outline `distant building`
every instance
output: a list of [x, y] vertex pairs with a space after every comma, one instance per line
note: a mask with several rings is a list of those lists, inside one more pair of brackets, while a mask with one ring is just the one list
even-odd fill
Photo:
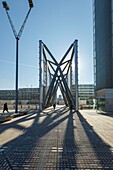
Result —
[[20, 88], [19, 91], [19, 100], [34, 100], [39, 99], [39, 88]]
[[92, 84], [79, 84], [78, 86], [78, 90], [79, 100], [85, 100], [88, 102], [86, 103], [91, 103], [93, 98], [94, 98], [94, 85]]
[[[94, 85], [92, 84], [79, 84], [78, 87], [78, 92], [79, 100], [84, 101], [82, 100], [87, 101], [84, 103], [89, 104], [93, 104], [94, 94]], [[74, 100], [75, 98], [75, 85], [72, 85], [72, 93]]]
[[0, 90], [0, 100], [14, 100], [15, 98], [15, 90]]
[[[79, 84], [78, 86], [78, 90], [79, 100], [83, 102], [81, 103], [91, 104], [92, 104], [92, 103], [94, 96], [94, 85], [92, 84]], [[21, 88], [17, 91], [19, 92], [18, 95], [19, 98], [17, 99], [21, 101], [24, 100], [29, 100], [27, 101], [32, 102], [34, 100], [38, 100], [39, 102], [39, 88]], [[0, 90], [0, 100], [15, 100], [15, 90]], [[57, 103], [60, 104], [64, 104], [64, 101], [62, 95], [58, 95], [60, 96], [57, 99]], [[72, 93], [74, 100], [75, 98], [75, 85], [73, 85], [72, 88]]]
[[94, 67], [94, 79], [95, 93], [97, 100], [97, 109], [105, 111], [113, 111], [113, 0], [93, 0], [93, 47]]
[[62, 99], [62, 95], [59, 95], [59, 99]]
[[[39, 99], [39, 88], [20, 88], [18, 91], [18, 100], [35, 100]], [[0, 90], [0, 100], [15, 100], [15, 90]]]
[[63, 96], [60, 94], [59, 96], [58, 94], [57, 103], [57, 104], [62, 105], [66, 104], [64, 102]]

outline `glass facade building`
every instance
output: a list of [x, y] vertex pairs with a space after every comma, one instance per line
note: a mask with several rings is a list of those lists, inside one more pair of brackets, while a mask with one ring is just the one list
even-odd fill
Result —
[[[78, 92], [79, 100], [86, 100], [87, 103], [93, 103], [93, 99], [95, 98], [94, 95], [94, 85], [92, 84], [79, 84], [78, 87]], [[72, 85], [72, 94], [75, 101], [75, 85]]]
[[94, 85], [90, 84], [79, 84], [78, 87], [78, 92], [80, 100], [88, 100], [92, 98], [94, 98]]
[[94, 69], [94, 81], [95, 91], [97, 99], [98, 108], [103, 110], [104, 111], [112, 111], [113, 109], [112, 104], [113, 106], [112, 96], [111, 97], [110, 93], [112, 94], [113, 92], [113, 0], [93, 0], [93, 49]]

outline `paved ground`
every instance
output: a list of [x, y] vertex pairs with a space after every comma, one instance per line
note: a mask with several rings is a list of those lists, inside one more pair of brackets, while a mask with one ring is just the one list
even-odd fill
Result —
[[22, 170], [26, 169], [35, 170], [51, 170], [56, 169], [61, 170], [65, 170], [88, 169], [99, 169], [103, 170], [106, 169], [113, 170], [113, 132], [112, 134], [113, 126], [113, 117], [110, 117], [98, 114], [94, 111], [81, 111], [77, 113], [68, 109], [64, 107], [58, 107], [54, 110], [51, 108], [45, 109], [47, 110], [40, 114], [36, 111], [32, 112], [24, 116], [18, 117], [11, 120], [7, 122], [0, 124], [0, 143], [1, 147], [0, 152], [0, 170]]
[[81, 113], [89, 124], [90, 124], [96, 133], [98, 133], [101, 138], [107, 143], [113, 147], [113, 113], [109, 114], [111, 113], [105, 113], [107, 114], [101, 113], [97, 113], [96, 110], [82, 110], [80, 111]]

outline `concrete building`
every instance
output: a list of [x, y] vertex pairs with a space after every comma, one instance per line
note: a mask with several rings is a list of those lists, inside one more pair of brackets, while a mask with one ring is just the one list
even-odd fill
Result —
[[90, 101], [88, 100], [94, 98], [94, 85], [92, 84], [79, 84], [78, 87], [78, 92], [80, 100], [85, 100]]
[[93, 0], [93, 46], [94, 66], [94, 79], [95, 93], [97, 100], [97, 109], [105, 111], [113, 111], [113, 0]]
[[[79, 102], [79, 106], [81, 106], [85, 105], [83, 106], [88, 105], [93, 105], [94, 102], [93, 101], [94, 97], [95, 99], [94, 92], [94, 85], [92, 84], [79, 84], [78, 86], [78, 90]], [[72, 94], [75, 101], [75, 85], [72, 85]]]
[[[35, 100], [39, 99], [39, 88], [20, 88], [18, 92], [19, 98], [19, 100]], [[0, 100], [15, 100], [15, 90], [0, 90]]]
[[14, 100], [15, 98], [15, 90], [0, 90], [0, 100]]
[[19, 91], [19, 100], [34, 100], [39, 99], [39, 88], [20, 88]]

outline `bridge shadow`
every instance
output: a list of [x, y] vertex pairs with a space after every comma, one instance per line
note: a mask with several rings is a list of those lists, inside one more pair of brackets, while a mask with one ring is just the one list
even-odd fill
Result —
[[[96, 157], [99, 163], [99, 167], [100, 165], [102, 169], [113, 169], [113, 151], [111, 147], [111, 146], [104, 142], [100, 136], [95, 132], [93, 128], [86, 120], [81, 114], [80, 112], [77, 112], [78, 117], [81, 123], [85, 133], [86, 133], [86, 135], [93, 151], [94, 151]], [[96, 163], [95, 164], [96, 166]]]
[[74, 113], [71, 109], [69, 112], [70, 112], [68, 116], [67, 125], [65, 131], [65, 135], [63, 141], [64, 141], [63, 144], [63, 149], [62, 153], [59, 153], [60, 157], [59, 155], [60, 158], [57, 166], [58, 166], [60, 170], [60, 168], [65, 169], [74, 169], [72, 170], [76, 169], [76, 160], [75, 155], [77, 151], [77, 147], [75, 139], [74, 130], [76, 128], [73, 121], [73, 115], [75, 112]]
[[[46, 112], [47, 116], [44, 115], [42, 121], [39, 120], [42, 116], [39, 112], [36, 116], [32, 115], [34, 117], [30, 117], [30, 115], [26, 116], [21, 119], [14, 122], [16, 124], [19, 122], [23, 122], [29, 119], [34, 119], [32, 125], [24, 130], [24, 134], [21, 135], [9, 142], [5, 145], [3, 147], [3, 152], [0, 152], [0, 157], [3, 159], [0, 159], [0, 164], [2, 168], [3, 166], [3, 170], [8, 169], [8, 168], [12, 170], [16, 168], [20, 170], [23, 170], [25, 167], [32, 170], [33, 169], [44, 169], [47, 158], [47, 155], [51, 155], [51, 146], [49, 146], [50, 148], [46, 148], [47, 142], [48, 144], [52, 140], [44, 136], [48, 135], [50, 131], [51, 132], [57, 127], [61, 124], [67, 121], [67, 123], [65, 131], [65, 135], [62, 140], [63, 140], [62, 148], [63, 148], [62, 152], [58, 153], [57, 154], [58, 158], [56, 158], [58, 161], [54, 166], [59, 168], [60, 169], [66, 168], [71, 169], [76, 169], [77, 167], [77, 162], [76, 157], [80, 150], [80, 148], [77, 142], [77, 137], [75, 132], [79, 126], [76, 122], [76, 116], [74, 121], [73, 119], [76, 114], [75, 112], [71, 111], [68, 108], [64, 107], [59, 109], [51, 110], [51, 112], [47, 113]], [[105, 166], [113, 167], [113, 155], [111, 151], [109, 146], [103, 142], [101, 138], [96, 134], [92, 128], [80, 113], [78, 111], [77, 115], [84, 130], [85, 135], [86, 134], [96, 156], [98, 161], [99, 161], [102, 168], [105, 169]], [[14, 128], [22, 128], [21, 125], [18, 126]], [[53, 165], [51, 165], [47, 167], [52, 169]], [[59, 137], [57, 140], [60, 141]], [[69, 112], [68, 114], [65, 113]]]
[[[34, 162], [32, 163], [34, 167], [38, 166], [38, 163], [40, 158], [38, 156], [37, 161], [35, 158], [35, 162], [32, 158], [32, 155], [35, 151], [40, 142], [40, 139], [45, 136], [45, 135], [56, 127], [58, 126], [57, 120], [59, 116], [58, 115], [57, 113], [61, 112], [61, 116], [63, 114], [65, 115], [65, 111], [66, 113], [68, 109], [67, 109], [64, 107], [59, 109], [54, 110], [45, 117], [42, 121], [42, 122], [39, 121], [41, 114], [39, 113], [31, 118], [30, 115], [29, 115], [22, 118], [14, 121], [13, 124], [11, 121], [8, 125], [8, 127], [7, 127], [2, 128], [1, 132], [5, 131], [6, 129], [7, 128], [11, 128], [12, 126], [18, 129], [19, 128], [20, 130], [24, 130], [24, 133], [11, 141], [5, 144], [2, 149], [0, 153], [0, 157], [1, 155], [2, 159], [0, 159], [0, 167], [4, 167], [3, 169], [5, 170], [6, 168], [13, 169], [16, 167], [23, 170], [23, 165], [26, 164], [27, 159], [31, 157], [30, 163], [31, 165], [31, 160]], [[30, 119], [34, 119], [33, 125], [27, 128], [23, 129], [23, 126], [19, 125], [20, 126], [16, 125]], [[59, 121], [61, 122], [66, 121], [64, 120], [68, 119], [68, 116], [64, 116], [61, 120]], [[38, 153], [39, 155], [41, 154], [39, 153]], [[42, 149], [43, 151], [43, 146]], [[30, 169], [32, 169], [31, 167]]]
[[1, 123], [0, 124], [0, 134], [4, 132], [6, 130], [12, 128], [20, 130], [23, 130], [25, 127], [21, 125], [18, 124], [29, 120], [30, 120], [34, 119], [36, 115], [33, 114], [35, 113], [30, 113], [30, 114], [22, 116], [17, 118], [13, 118], [13, 123], [12, 121], [8, 121]]
[[[36, 119], [40, 117], [41, 116], [45, 116], [49, 115], [48, 120], [50, 116], [55, 113], [60, 111], [61, 110], [62, 110], [62, 114], [66, 112], [65, 111], [66, 107], [64, 107], [66, 106], [62, 107], [62, 109], [60, 108], [56, 110], [52, 109], [46, 109], [49, 111], [44, 111], [41, 113], [39, 113], [39, 111], [34, 112], [27, 115], [17, 117], [13, 118], [13, 123], [12, 121], [8, 121], [1, 123], [0, 124], [0, 134], [1, 134], [8, 129], [12, 128], [20, 130], [22, 130], [26, 127], [19, 123], [30, 121], [28, 120], [32, 120], [36, 118]], [[54, 119], [57, 118], [55, 115]]]
[[[86, 120], [81, 114], [80, 112], [75, 113], [70, 111], [66, 128], [63, 145], [63, 150], [60, 156], [58, 164], [59, 169], [62, 168], [71, 170], [78, 169], [102, 169], [102, 170], [107, 169], [112, 170], [113, 168], [113, 150], [109, 145], [104, 142], [94, 130], [93, 128]], [[72, 118], [75, 117], [75, 119]]]

